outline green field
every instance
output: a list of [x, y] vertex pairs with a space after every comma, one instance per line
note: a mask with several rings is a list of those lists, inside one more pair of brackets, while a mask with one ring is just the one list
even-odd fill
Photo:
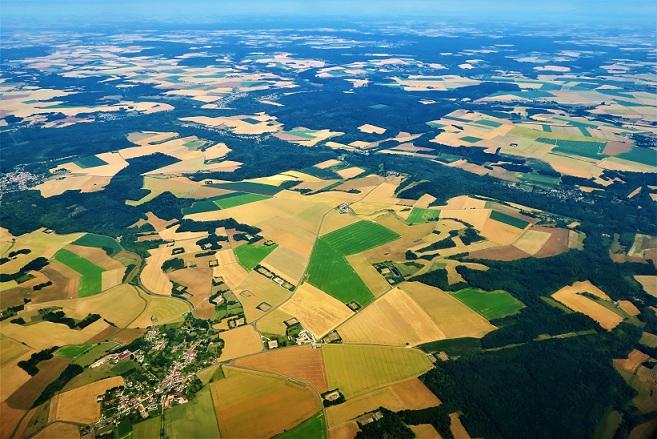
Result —
[[206, 438], [219, 438], [219, 431], [213, 403], [209, 387], [205, 387], [198, 392], [188, 403], [174, 406], [168, 409], [164, 413], [164, 424], [165, 436], [171, 439]]
[[521, 180], [530, 183], [541, 185], [554, 186], [560, 184], [561, 180], [560, 177], [550, 176], [532, 172], [530, 173], [523, 173], [519, 176]]
[[647, 148], [634, 147], [630, 151], [617, 155], [618, 158], [620, 158], [642, 164], [653, 166], [657, 166], [657, 151]]
[[65, 249], [60, 249], [55, 255], [55, 259], [71, 268], [81, 274], [80, 283], [78, 291], [80, 297], [89, 296], [98, 293], [102, 290], [102, 274], [105, 270], [89, 261]]
[[339, 388], [347, 399], [387, 384], [418, 376], [431, 369], [432, 364], [425, 354], [421, 350], [399, 347], [348, 344], [328, 344], [321, 347], [323, 355], [329, 388]]
[[308, 268], [308, 282], [331, 295], [344, 303], [348, 303], [355, 300], [362, 306], [370, 303], [374, 297], [365, 284], [347, 261], [344, 256], [322, 238], [317, 240], [313, 249]]
[[591, 141], [568, 140], [542, 137], [536, 139], [536, 141], [554, 145], [553, 152], [560, 152], [566, 154], [598, 159], [606, 157], [608, 156], [602, 153], [607, 143]]
[[263, 195], [251, 193], [235, 193], [213, 199], [213, 203], [221, 209], [227, 209], [233, 207], [262, 200], [269, 198], [269, 195]]
[[464, 136], [459, 139], [465, 141], [463, 142], [474, 143], [478, 142], [483, 139], [473, 136]]
[[91, 156], [83, 157], [73, 162], [75, 164], [81, 168], [91, 168], [106, 165], [108, 163], [94, 155]]
[[94, 247], [103, 249], [110, 257], [122, 251], [122, 248], [118, 242], [112, 238], [107, 236], [90, 233], [87, 233], [72, 243], [72, 244], [89, 247]]
[[439, 218], [440, 210], [434, 209], [420, 208], [414, 207], [405, 223], [412, 225], [426, 222], [433, 221]]
[[490, 217], [492, 219], [512, 226], [517, 228], [524, 229], [529, 223], [523, 220], [506, 214], [498, 211], [492, 211]]
[[87, 366], [103, 356], [109, 351], [119, 345], [118, 343], [113, 341], [106, 341], [108, 342], [103, 342], [96, 345], [84, 352], [83, 354], [76, 356], [74, 363], [80, 365], [84, 367]]
[[451, 294], [469, 307], [489, 320], [501, 318], [515, 314], [523, 308], [524, 304], [507, 292], [502, 290], [486, 291], [476, 288], [466, 288]]
[[326, 422], [322, 411], [298, 425], [291, 430], [285, 432], [274, 437], [277, 439], [325, 439], [327, 436]]
[[233, 250], [240, 264], [247, 270], [251, 270], [254, 268], [279, 245], [275, 244], [269, 246], [262, 244], [245, 244], [238, 247]]
[[322, 236], [321, 239], [336, 250], [343, 255], [349, 255], [356, 254], [381, 245], [399, 238], [400, 235], [390, 230], [385, 227], [373, 222], [363, 220], [339, 229]]
[[161, 423], [161, 415], [156, 416], [132, 425], [132, 439], [152, 439], [160, 437]]
[[198, 201], [194, 202], [190, 207], [184, 208], [182, 210], [183, 215], [186, 215], [211, 211], [218, 210], [218, 206], [211, 200], [206, 200]]
[[55, 355], [66, 358], [74, 358], [84, 353], [94, 346], [90, 344], [81, 344], [79, 345], [70, 345], [64, 346], [58, 349], [55, 353]]

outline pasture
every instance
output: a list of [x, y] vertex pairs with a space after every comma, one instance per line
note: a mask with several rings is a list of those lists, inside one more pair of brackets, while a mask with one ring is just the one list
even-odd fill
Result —
[[278, 246], [277, 244], [270, 245], [258, 244], [245, 244], [233, 249], [239, 263], [247, 270], [251, 270], [254, 268]]
[[153, 417], [148, 419], [137, 423], [132, 425], [132, 439], [150, 439], [160, 437], [160, 433], [162, 420], [160, 415]]
[[176, 405], [168, 409], [164, 413], [164, 429], [166, 437], [173, 439], [186, 439], [192, 437], [202, 438], [219, 437], [219, 431], [216, 419], [214, 415], [215, 409], [209, 387], [205, 387], [198, 392], [195, 397], [185, 404]]
[[81, 274], [80, 284], [78, 292], [80, 297], [84, 297], [99, 293], [102, 289], [102, 273], [106, 270], [66, 249], [59, 249], [55, 255], [55, 259], [71, 268]]
[[270, 198], [268, 195], [264, 195], [251, 193], [235, 193], [224, 196], [221, 196], [214, 199], [213, 202], [215, 205], [222, 209], [227, 209], [245, 204], [252, 203], [258, 201], [264, 200]]
[[332, 296], [345, 303], [356, 301], [363, 307], [368, 304], [375, 298], [365, 284], [355, 271], [349, 264], [343, 255], [321, 237], [316, 242], [310, 260], [307, 273], [309, 283], [326, 292]]
[[78, 345], [72, 345], [64, 346], [58, 349], [55, 353], [55, 355], [65, 358], [75, 358], [86, 352], [91, 349], [94, 345], [86, 344], [82, 344]]
[[110, 237], [91, 233], [87, 233], [73, 242], [73, 244], [81, 246], [90, 247], [94, 247], [103, 249], [109, 256], [113, 256], [123, 250], [122, 249], [121, 245], [114, 239]]
[[410, 348], [381, 346], [346, 344], [328, 344], [321, 347], [326, 369], [329, 388], [339, 388], [347, 399], [373, 390], [382, 386], [406, 379], [414, 378], [431, 369], [432, 363], [422, 351]]
[[506, 214], [498, 211], [491, 211], [490, 218], [503, 223], [520, 229], [524, 229], [529, 223], [523, 220]]
[[384, 244], [399, 238], [400, 235], [379, 224], [363, 220], [326, 234], [321, 237], [322, 240], [333, 248], [342, 255], [349, 255], [358, 253]]
[[322, 412], [320, 412], [293, 428], [275, 437], [277, 439], [325, 439], [327, 435], [326, 421]]
[[427, 222], [433, 221], [439, 218], [440, 214], [440, 210], [416, 207], [414, 207], [406, 221], [407, 224], [412, 225]]
[[501, 318], [518, 313], [525, 305], [507, 292], [502, 290], [486, 291], [476, 288], [466, 288], [451, 294], [472, 309], [487, 319], [490, 320]]

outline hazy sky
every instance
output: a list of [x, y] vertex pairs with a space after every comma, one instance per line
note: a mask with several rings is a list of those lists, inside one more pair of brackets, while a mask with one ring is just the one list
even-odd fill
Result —
[[358, 21], [379, 18], [389, 19], [416, 17], [428, 19], [452, 18], [456, 17], [469, 20], [543, 22], [561, 23], [574, 22], [638, 23], [657, 26], [657, 2], [644, 0], [487, 0], [398, 0], [394, 1], [358, 0], [213, 0], [0, 0], [0, 25], [9, 26], [37, 24], [79, 26], [110, 23], [218, 23], [249, 19], [257, 20], [302, 19]]

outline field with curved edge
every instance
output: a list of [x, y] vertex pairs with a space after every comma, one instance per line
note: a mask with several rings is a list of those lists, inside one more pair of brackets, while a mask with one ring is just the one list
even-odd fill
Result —
[[60, 249], [55, 255], [55, 259], [71, 268], [81, 274], [79, 289], [79, 296], [83, 297], [99, 293], [102, 289], [102, 273], [106, 270], [66, 249]]
[[518, 300], [509, 293], [503, 290], [487, 291], [476, 288], [466, 288], [451, 294], [472, 309], [480, 314], [484, 317], [489, 320], [501, 318], [515, 314], [524, 308], [524, 304]]
[[432, 368], [432, 363], [422, 351], [410, 348], [364, 345], [328, 344], [321, 347], [324, 360], [329, 388], [338, 388], [348, 399], [386, 385], [421, 375]]

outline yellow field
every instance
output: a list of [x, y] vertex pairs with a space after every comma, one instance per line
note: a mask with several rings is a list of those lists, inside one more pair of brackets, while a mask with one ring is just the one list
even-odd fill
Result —
[[283, 322], [293, 317], [290, 315], [283, 311], [279, 308], [278, 308], [269, 312], [269, 313], [257, 320], [256, 325], [257, 330], [264, 334], [269, 333], [269, 334], [286, 335], [287, 326]]
[[420, 424], [418, 425], [410, 425], [409, 427], [415, 435], [416, 439], [440, 439], [441, 437], [435, 429], [432, 424]]
[[391, 289], [390, 285], [382, 275], [374, 268], [370, 259], [365, 253], [354, 254], [346, 257], [346, 258], [349, 263], [373, 294], [378, 297]]
[[225, 342], [220, 358], [221, 362], [260, 352], [264, 349], [260, 334], [259, 334], [252, 325], [246, 325], [220, 333], [221, 339]]
[[281, 306], [281, 310], [297, 318], [303, 325], [308, 330], [317, 338], [321, 338], [352, 315], [354, 314], [346, 305], [329, 295], [307, 283], [305, 283], [297, 288], [291, 299]]
[[[319, 396], [307, 387], [294, 383], [287, 379], [257, 372], [250, 372], [233, 368], [226, 368], [227, 377], [210, 385], [221, 436], [227, 438], [258, 438], [271, 437], [295, 426], [319, 411], [321, 407]], [[289, 409], [292, 402], [294, 409]]]
[[298, 283], [303, 275], [309, 258], [307, 254], [303, 255], [287, 247], [279, 246], [261, 262], [261, 265], [278, 274], [288, 281], [294, 284]]
[[140, 275], [141, 282], [146, 289], [152, 293], [164, 295], [170, 295], [173, 286], [168, 277], [162, 270], [161, 267], [164, 262], [171, 257], [172, 247], [159, 247], [155, 249], [149, 250], [150, 256], [146, 259], [146, 263]]
[[582, 313], [593, 319], [605, 329], [611, 330], [623, 321], [623, 317], [615, 312], [591, 299], [581, 294], [587, 292], [611, 303], [611, 299], [603, 292], [589, 281], [581, 281], [564, 287], [552, 294], [553, 298], [574, 311]]
[[54, 438], [71, 439], [76, 439], [80, 438], [80, 435], [78, 426], [66, 423], [61, 422], [57, 422], [48, 425], [42, 430], [34, 436], [34, 439], [50, 439]]
[[645, 292], [650, 295], [657, 297], [657, 275], [635, 275], [634, 277], [642, 286]]
[[418, 304], [401, 289], [395, 288], [354, 316], [338, 328], [338, 332], [346, 343], [365, 343], [404, 346], [409, 345], [413, 346], [435, 340], [447, 338], [442, 330]]
[[13, 259], [2, 265], [2, 273], [12, 273], [16, 272], [27, 263], [39, 257], [44, 257], [50, 260], [58, 250], [67, 244], [77, 239], [84, 234], [78, 233], [63, 235], [59, 235], [55, 233], [45, 233], [43, 228], [35, 231], [15, 237], [16, 240], [11, 250], [28, 249], [32, 251], [28, 254], [19, 254]]
[[631, 316], [638, 316], [640, 313], [640, 311], [631, 301], [627, 300], [618, 300], [618, 305], [621, 310], [627, 314]]
[[449, 415], [450, 421], [450, 429], [455, 439], [471, 439], [471, 437], [463, 425], [461, 421], [459, 413], [452, 413]]
[[422, 351], [408, 348], [375, 346], [369, 345], [329, 344], [322, 347], [329, 388], [339, 388], [344, 395], [348, 399], [396, 382], [416, 377], [424, 373], [432, 367], [432, 363]]
[[211, 293], [212, 285], [212, 270], [207, 268], [185, 268], [169, 273], [169, 277], [173, 281], [188, 288], [186, 292], [190, 295], [187, 299], [194, 306], [194, 314], [199, 318], [214, 318], [214, 305], [209, 302], [209, 297]]
[[148, 295], [142, 292], [142, 296], [147, 302], [146, 309], [128, 326], [131, 328], [145, 328], [149, 326], [160, 325], [181, 321], [185, 313], [191, 311], [191, 307], [186, 301], [177, 298], [152, 295]]
[[483, 317], [457, 299], [437, 288], [425, 285], [419, 282], [403, 282], [399, 287], [405, 291], [436, 323], [447, 338], [468, 337], [482, 337], [496, 328]]
[[375, 390], [359, 397], [347, 400], [346, 402], [335, 406], [331, 406], [326, 409], [328, 425], [331, 427], [339, 425], [349, 421], [363, 414], [377, 409], [383, 407], [395, 412], [403, 410], [420, 410], [439, 405], [441, 402], [420, 380], [415, 378]]
[[248, 322], [252, 322], [263, 316], [266, 312], [256, 308], [260, 304], [265, 302], [274, 308], [290, 298], [291, 294], [289, 291], [271, 280], [252, 270], [245, 278], [238, 288], [234, 290], [236, 296], [242, 305]]
[[115, 376], [91, 383], [56, 395], [52, 400], [50, 405], [49, 422], [62, 421], [86, 424], [90, 424], [98, 420], [100, 416], [100, 405], [97, 400], [97, 397], [104, 394], [109, 389], [125, 384], [123, 377]]
[[119, 327], [125, 327], [145, 310], [146, 304], [145, 300], [140, 297], [135, 287], [127, 284], [120, 284], [120, 285], [98, 294], [81, 298], [59, 300], [43, 303], [27, 305], [25, 309], [30, 310], [53, 306], [62, 307], [66, 314], [70, 317], [81, 320], [89, 314], [94, 313], [100, 314], [104, 318]]
[[22, 344], [0, 333], [0, 376], [2, 376], [2, 380], [0, 380], [0, 402], [5, 401], [13, 392], [30, 379], [30, 375], [26, 373], [23, 369], [17, 366], [18, 362], [29, 358], [34, 351]]
[[545, 244], [551, 237], [550, 233], [532, 230], [526, 230], [520, 237], [513, 245], [523, 251], [531, 255], [536, 254]]
[[[81, 344], [110, 326], [101, 319], [96, 321], [83, 329], [79, 330], [70, 329], [65, 325], [44, 321], [34, 324], [24, 326], [11, 323], [7, 320], [0, 322], [0, 333], [12, 338], [24, 344], [37, 351], [53, 346], [62, 346], [70, 344]], [[19, 316], [23, 314], [19, 312]]]

